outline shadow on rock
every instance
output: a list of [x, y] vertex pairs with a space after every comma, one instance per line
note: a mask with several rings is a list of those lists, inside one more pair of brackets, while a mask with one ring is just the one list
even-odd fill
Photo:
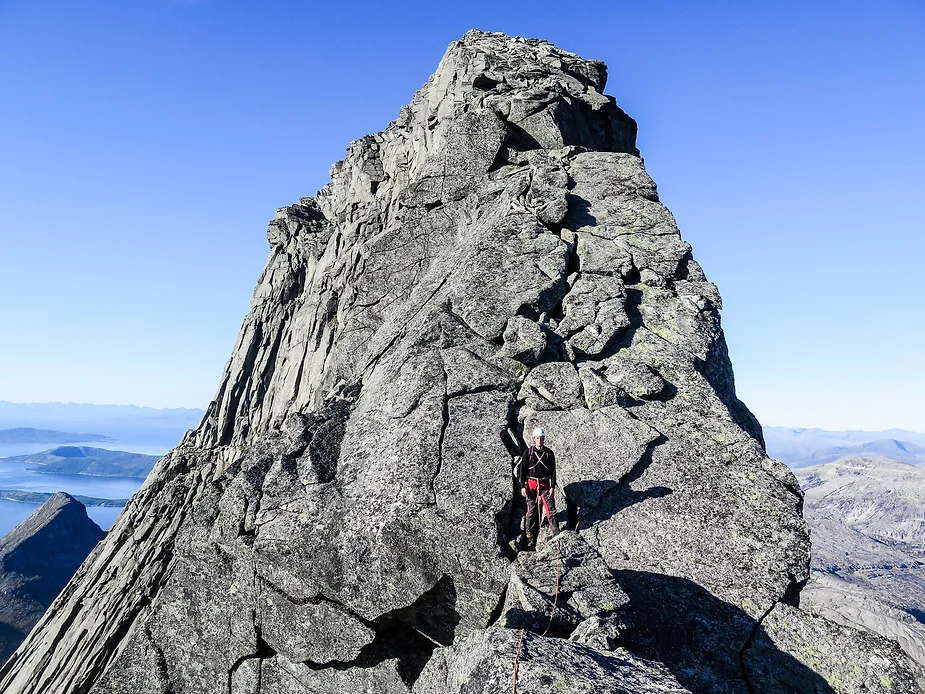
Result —
[[[614, 578], [629, 597], [629, 602], [615, 614], [623, 625], [615, 645], [624, 647], [638, 656], [662, 662], [682, 685], [695, 694], [745, 694], [799, 692], [805, 694], [834, 694], [835, 690], [821, 676], [789, 654], [773, 647], [758, 622], [740, 609], [714, 596], [702, 587], [686, 579], [642, 571], [614, 570]], [[762, 641], [763, 649], [752, 648], [757, 641]]]
[[567, 222], [570, 229], [598, 226], [598, 221], [595, 216], [591, 213], [591, 203], [583, 197], [570, 192], [567, 196], [568, 205]]
[[431, 589], [423, 594], [411, 606], [390, 612], [388, 618], [406, 623], [431, 641], [445, 646], [453, 643], [457, 627], [462, 619], [456, 609], [458, 595], [453, 576], [444, 575]]
[[586, 480], [568, 484], [564, 489], [566, 496], [571, 499], [597, 499], [597, 502], [585, 509], [575, 512], [569, 508], [569, 528], [587, 529], [596, 523], [607, 520], [624, 510], [647, 499], [664, 497], [674, 493], [670, 487], [656, 486], [643, 490], [633, 490], [630, 485], [641, 478], [651, 464], [655, 448], [668, 440], [663, 434], [651, 442], [638, 462], [619, 480]]
[[[570, 511], [568, 515], [569, 527], [574, 527], [578, 529], [589, 529], [593, 524], [609, 519], [627, 508], [651, 498], [661, 498], [674, 493], [670, 487], [656, 486], [640, 491], [634, 490], [623, 484], [613, 480], [595, 480], [569, 484], [565, 488], [565, 494], [569, 497], [584, 498], [590, 493], [597, 493], [600, 497], [600, 502], [586, 516], [580, 512], [574, 514]], [[571, 524], [574, 519], [576, 524]]]
[[324, 669], [347, 670], [354, 668], [370, 669], [388, 660], [396, 660], [396, 668], [399, 675], [409, 688], [416, 681], [438, 644], [447, 646], [453, 643], [457, 626], [461, 620], [455, 608], [458, 597], [454, 579], [445, 574], [432, 588], [407, 607], [386, 613], [370, 624], [376, 631], [375, 639], [362, 649], [355, 660], [348, 662], [331, 661], [323, 664], [304, 663], [310, 668], [319, 670]]

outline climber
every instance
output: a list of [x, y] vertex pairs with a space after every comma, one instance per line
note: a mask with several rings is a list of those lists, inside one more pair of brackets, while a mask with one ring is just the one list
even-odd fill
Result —
[[541, 508], [545, 510], [546, 517], [554, 537], [559, 533], [554, 497], [556, 478], [556, 464], [554, 452], [545, 445], [545, 429], [538, 427], [532, 431], [534, 445], [529, 447], [522, 457], [518, 472], [522, 495], [526, 500], [525, 530], [527, 547], [534, 547], [541, 524]]

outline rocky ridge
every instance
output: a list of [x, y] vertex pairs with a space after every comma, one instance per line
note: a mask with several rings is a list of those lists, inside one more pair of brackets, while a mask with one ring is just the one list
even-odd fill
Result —
[[[637, 153], [634, 122], [604, 92], [606, 68], [540, 41], [472, 31], [450, 46], [435, 74], [385, 131], [355, 141], [319, 195], [280, 210], [269, 226], [270, 257], [217, 394], [200, 427], [161, 461], [111, 531], [0, 674], [3, 692], [119, 693], [154, 692], [491, 692], [509, 688], [517, 658], [521, 692], [598, 690], [637, 692], [915, 691], [912, 668], [894, 643], [799, 610], [799, 593], [809, 574], [809, 545], [800, 490], [791, 472], [765, 454], [759, 424], [738, 399], [719, 319], [720, 295], [698, 266]], [[519, 514], [510, 461], [524, 448], [524, 428], [546, 425], [577, 526], [538, 553], [513, 556], [506, 547]]]
[[60, 492], [50, 497], [23, 522], [0, 540], [0, 663], [4, 662], [22, 642], [97, 543], [105, 536], [105, 532], [89, 518], [83, 505], [68, 494]]

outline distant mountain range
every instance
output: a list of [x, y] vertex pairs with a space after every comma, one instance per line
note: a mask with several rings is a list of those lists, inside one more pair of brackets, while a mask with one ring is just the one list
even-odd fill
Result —
[[[187, 430], [197, 427], [204, 414], [204, 410], [193, 408], [177, 408], [161, 409], [135, 406], [82, 404], [78, 403], [16, 403], [0, 400], [0, 429], [25, 428], [38, 428], [62, 431], [95, 431], [102, 435], [124, 441], [164, 444], [165, 449], [176, 445]], [[52, 441], [48, 443], [65, 443], [62, 441]]]
[[4, 463], [23, 463], [36, 465], [34, 472], [64, 474], [75, 474], [110, 477], [124, 477], [145, 479], [160, 456], [141, 454], [79, 446], [62, 446], [40, 453], [7, 457]]
[[840, 446], [822, 449], [802, 458], [785, 461], [793, 467], [802, 467], [828, 463], [847, 457], [878, 456], [910, 464], [925, 464], [925, 447], [906, 441], [901, 441], [894, 439], [882, 439], [854, 446]]
[[794, 468], [827, 463], [843, 457], [853, 457], [877, 455], [903, 462], [915, 464], [925, 464], [925, 434], [906, 430], [894, 429], [876, 432], [866, 431], [831, 431], [814, 428], [763, 427], [768, 454]]
[[59, 444], [93, 442], [111, 442], [116, 440], [103, 434], [66, 432], [44, 429], [26, 428], [0, 429], [0, 444], [39, 443]]
[[801, 605], [844, 625], [860, 627], [897, 640], [902, 648], [921, 665], [925, 666], [925, 468], [872, 456], [861, 458], [846, 458], [827, 464], [795, 470], [805, 494], [804, 515], [810, 526], [812, 541], [812, 570], [810, 582], [801, 594]]

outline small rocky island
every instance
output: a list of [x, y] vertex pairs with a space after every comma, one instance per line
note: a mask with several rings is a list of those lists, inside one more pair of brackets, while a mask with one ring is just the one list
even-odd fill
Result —
[[149, 455], [81, 446], [60, 446], [41, 453], [13, 456], [4, 459], [7, 463], [28, 464], [36, 465], [31, 470], [38, 473], [57, 474], [75, 474], [108, 477], [123, 477], [139, 479], [145, 479], [153, 468], [159, 456]]

